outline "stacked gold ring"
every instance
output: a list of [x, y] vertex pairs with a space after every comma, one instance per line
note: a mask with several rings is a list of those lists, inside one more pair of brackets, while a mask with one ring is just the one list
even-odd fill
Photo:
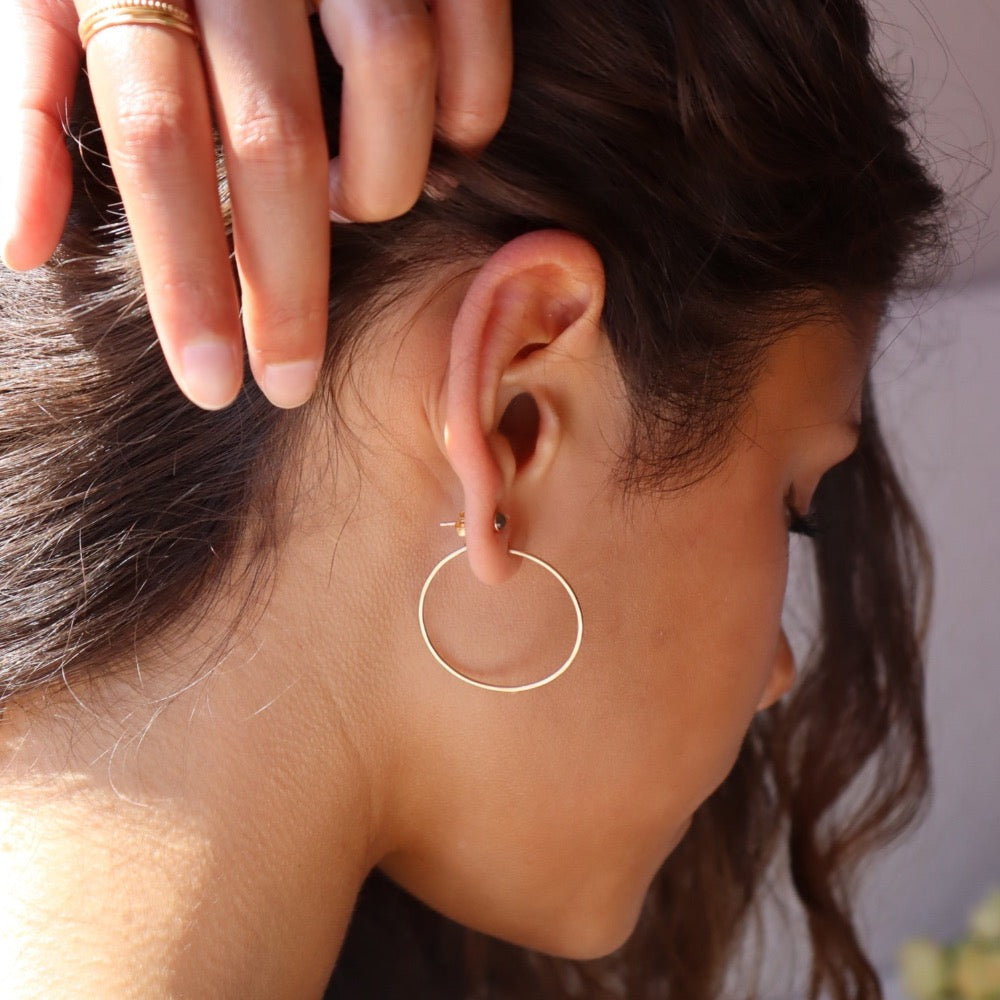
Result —
[[96, 33], [109, 27], [123, 25], [147, 25], [165, 28], [183, 33], [197, 40], [198, 35], [193, 18], [185, 9], [163, 0], [111, 0], [105, 3], [99, 3], [79, 21], [79, 36], [84, 50]]

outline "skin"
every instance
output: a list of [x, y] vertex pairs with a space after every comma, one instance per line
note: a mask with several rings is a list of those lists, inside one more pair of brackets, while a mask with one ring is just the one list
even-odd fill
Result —
[[[238, 574], [206, 615], [139, 651], [120, 672], [88, 688], [25, 699], [2, 726], [3, 880], [15, 887], [0, 930], [21, 995], [65, 977], [103, 996], [169, 996], [196, 987], [202, 996], [318, 997], [332, 968], [358, 886], [375, 864], [439, 910], [468, 925], [534, 948], [582, 959], [608, 953], [628, 937], [653, 874], [687, 829], [691, 814], [729, 772], [752, 716], [789, 690], [795, 668], [779, 623], [787, 573], [789, 497], [804, 511], [821, 476], [853, 449], [870, 343], [838, 322], [815, 322], [784, 335], [771, 347], [720, 465], [693, 485], [669, 493], [625, 495], [616, 476], [630, 426], [622, 381], [600, 322], [604, 276], [594, 249], [573, 235], [546, 231], [519, 238], [428, 296], [425, 291], [372, 331], [342, 395], [343, 423], [335, 438], [327, 413], [316, 407], [288, 494], [289, 531], [276, 556], [273, 585], [255, 615], [242, 614], [231, 642], [218, 639], [243, 606]], [[539, 677], [561, 662], [574, 631], [566, 593], [508, 551], [521, 548], [547, 559], [569, 578], [585, 611], [585, 643], [568, 673], [546, 688], [518, 695], [481, 692], [446, 675], [423, 647], [416, 624], [416, 599], [427, 572], [460, 540], [437, 524], [467, 513], [469, 557], [441, 576], [427, 621], [435, 638], [483, 680], [505, 684]], [[497, 507], [510, 519], [499, 534], [490, 524]]]
[[[409, 210], [422, 192], [434, 136], [474, 156], [489, 142], [503, 121], [511, 88], [512, 52], [509, 0], [324, 0], [320, 7], [321, 26], [345, 75], [339, 156], [329, 163], [305, 0], [175, 0], [196, 15], [201, 47], [182, 33], [150, 27], [116, 26], [94, 35], [85, 54], [88, 78], [139, 258], [150, 310], [168, 364], [183, 392], [209, 410], [230, 404], [242, 382], [244, 332], [251, 371], [270, 401], [285, 408], [300, 405], [313, 391], [325, 342], [330, 217], [342, 222], [386, 220]], [[8, 142], [0, 168], [0, 252], [7, 266], [26, 270], [44, 263], [58, 243], [70, 202], [71, 170], [63, 132], [82, 57], [76, 23], [104, 0], [6, 0], [0, 7], [0, 36], [6, 40], [0, 67], [0, 129]], [[239, 299], [218, 199], [212, 128], [213, 115], [223, 144], [233, 207], [235, 261], [241, 294]]]

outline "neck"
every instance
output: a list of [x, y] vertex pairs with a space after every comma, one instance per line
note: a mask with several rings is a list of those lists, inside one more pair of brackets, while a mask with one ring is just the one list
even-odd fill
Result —
[[165, 653], [143, 653], [91, 689], [35, 698], [9, 712], [0, 733], [0, 815], [9, 820], [14, 850], [0, 861], [0, 880], [23, 888], [24, 908], [8, 912], [0, 940], [15, 941], [21, 967], [51, 972], [54, 958], [88, 995], [228, 995], [286, 997], [320, 996], [329, 976], [360, 884], [382, 853], [378, 797], [379, 737], [367, 725], [342, 662], [357, 663], [362, 636], [343, 630], [344, 645], [332, 655], [316, 649], [309, 623], [314, 611], [295, 592], [315, 593], [308, 576], [330, 568], [315, 545], [311, 557], [293, 545], [283, 552], [266, 605], [218, 656], [219, 640], [233, 614], [218, 608]]
[[[209, 612], [110, 670], [90, 687], [30, 697], [8, 712], [0, 729], [0, 841], [15, 845], [0, 861], [0, 882], [13, 884], [24, 906], [0, 908], [0, 941], [13, 944], [25, 978], [24, 996], [50, 990], [55, 962], [78, 992], [98, 996], [219, 995], [303, 998], [323, 994], [360, 885], [373, 866], [393, 851], [415, 821], [412, 786], [414, 742], [404, 737], [412, 705], [401, 694], [400, 674], [424, 656], [414, 618], [419, 582], [441, 544], [425, 527], [441, 518], [440, 487], [419, 463], [405, 461], [408, 443], [383, 434], [384, 420], [365, 443], [365, 474], [352, 475], [351, 460], [336, 461], [322, 412], [317, 407], [304, 460], [296, 461], [285, 533], [257, 603], [249, 607], [245, 581], [255, 576], [251, 562], [236, 571]], [[357, 409], [358, 438], [370, 432], [374, 390]], [[400, 409], [396, 383], [377, 407], [384, 417]], [[427, 551], [413, 552], [414, 539], [426, 539]], [[432, 801], [426, 778], [419, 788]]]

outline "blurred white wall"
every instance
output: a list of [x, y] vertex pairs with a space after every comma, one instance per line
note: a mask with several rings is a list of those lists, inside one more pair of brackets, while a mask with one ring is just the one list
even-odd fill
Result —
[[929, 160], [947, 189], [954, 194], [954, 215], [958, 230], [956, 244], [958, 265], [950, 277], [951, 284], [962, 288], [972, 281], [1000, 279], [1000, 240], [999, 236], [1000, 172], [993, 169], [1000, 123], [1000, 0], [867, 0], [878, 29], [875, 37], [883, 61], [911, 96], [915, 130]]
[[947, 940], [961, 935], [966, 913], [990, 885], [1000, 886], [1000, 277], [957, 292], [948, 292], [908, 323], [874, 370], [886, 426], [932, 538], [936, 565], [936, 595], [928, 655], [928, 700], [931, 747], [935, 776], [932, 808], [919, 832], [875, 867], [866, 881], [863, 901], [868, 937], [880, 966], [890, 972], [901, 940], [919, 934]]

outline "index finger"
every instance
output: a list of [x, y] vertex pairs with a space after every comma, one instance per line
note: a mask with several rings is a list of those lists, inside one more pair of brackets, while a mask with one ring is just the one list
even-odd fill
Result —
[[[182, 32], [126, 19], [91, 36], [87, 46], [87, 62], [94, 102], [139, 259], [150, 313], [169, 367], [186, 395], [202, 407], [214, 409], [231, 403], [242, 383], [242, 332], [218, 193], [213, 136], [205, 80], [196, 42]], [[100, 0], [78, 0], [82, 14], [108, 6]]]

